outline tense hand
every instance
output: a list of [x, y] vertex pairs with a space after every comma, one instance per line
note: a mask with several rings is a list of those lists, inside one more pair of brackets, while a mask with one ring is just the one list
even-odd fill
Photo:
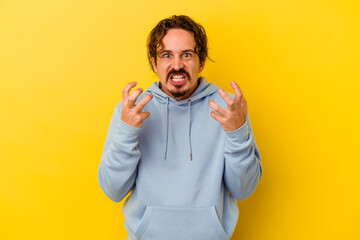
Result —
[[231, 85], [234, 90], [236, 96], [232, 100], [231, 96], [221, 89], [218, 91], [221, 97], [224, 99], [228, 106], [226, 109], [219, 106], [212, 100], [210, 100], [209, 105], [214, 111], [211, 112], [211, 116], [217, 121], [219, 122], [225, 131], [232, 131], [237, 129], [241, 127], [245, 123], [247, 115], [247, 104], [245, 98], [244, 98], [239, 86], [235, 82], [231, 82]]
[[135, 90], [132, 94], [130, 94], [130, 90], [134, 87], [135, 87], [137, 83], [135, 82], [130, 82], [123, 90], [123, 103], [122, 107], [121, 120], [126, 123], [132, 126], [137, 128], [141, 128], [142, 125], [144, 120], [150, 116], [150, 112], [142, 112], [143, 109], [148, 102], [152, 99], [153, 95], [149, 94], [141, 100], [139, 101], [137, 105], [135, 105], [135, 103], [138, 97], [143, 91], [143, 89], [139, 88]]

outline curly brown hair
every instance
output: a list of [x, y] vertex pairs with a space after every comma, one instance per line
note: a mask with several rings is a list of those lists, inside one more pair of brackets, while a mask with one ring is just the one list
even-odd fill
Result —
[[156, 59], [158, 51], [158, 46], [161, 46], [161, 49], [165, 47], [162, 41], [164, 37], [170, 29], [183, 29], [192, 33], [193, 33], [196, 45], [194, 51], [199, 57], [200, 63], [203, 64], [208, 56], [208, 51], [207, 38], [205, 30], [202, 26], [194, 21], [189, 17], [185, 15], [174, 15], [171, 17], [167, 18], [160, 21], [157, 25], [151, 32], [148, 37], [147, 42], [147, 46], [148, 52], [147, 54], [150, 65], [153, 71], [154, 71], [151, 60], [153, 58], [156, 65]]

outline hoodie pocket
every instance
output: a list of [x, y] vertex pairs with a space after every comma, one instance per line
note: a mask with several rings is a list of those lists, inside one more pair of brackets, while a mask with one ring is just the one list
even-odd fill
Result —
[[147, 206], [145, 212], [138, 228], [135, 233], [136, 239], [147, 240], [168, 240], [172, 239], [183, 240], [188, 240], [192, 239], [201, 240], [229, 240], [229, 238], [225, 232], [218, 218], [216, 210], [214, 206], [201, 208], [183, 208], [167, 207]]

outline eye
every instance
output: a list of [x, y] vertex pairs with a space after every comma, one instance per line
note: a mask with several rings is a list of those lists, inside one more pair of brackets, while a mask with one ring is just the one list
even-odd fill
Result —
[[162, 53], [162, 58], [170, 58], [172, 56], [168, 53], [164, 53], [163, 55]]
[[185, 53], [183, 54], [184, 58], [190, 58], [191, 57], [191, 53]]

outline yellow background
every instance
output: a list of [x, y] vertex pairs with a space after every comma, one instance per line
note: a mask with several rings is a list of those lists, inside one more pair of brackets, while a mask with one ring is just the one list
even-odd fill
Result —
[[121, 100], [121, 91], [128, 82], [136, 80], [144, 89], [157, 79], [147, 63], [145, 42], [148, 34], [158, 21], [173, 14], [188, 14], [206, 28], [210, 44], [209, 55], [216, 63], [208, 62], [202, 75], [231, 92], [230, 81], [235, 80], [241, 87], [247, 100], [256, 139], [261, 153], [264, 173], [256, 192], [245, 201], [239, 202], [240, 216], [233, 239], [359, 239], [360, 209], [359, 117], [360, 67], [360, 8], [357, 1], [345, 0], [268, 0], [196, 1], [192, 0], [174, 1], [26, 0], [0, 0], [0, 239], [125, 239], [126, 234], [121, 211], [122, 204], [112, 203], [101, 190], [97, 181], [97, 170], [106, 134], [115, 105]]

